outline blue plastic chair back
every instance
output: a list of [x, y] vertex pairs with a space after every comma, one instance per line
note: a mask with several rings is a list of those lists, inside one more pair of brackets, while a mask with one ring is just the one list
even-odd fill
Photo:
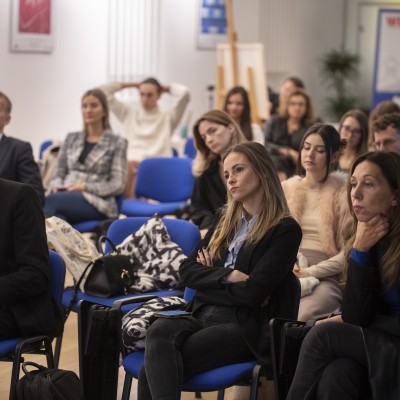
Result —
[[39, 151], [39, 159], [41, 160], [43, 157], [43, 153], [47, 148], [53, 144], [53, 140], [46, 140], [41, 143]]
[[192, 137], [187, 139], [184, 148], [184, 154], [188, 157], [192, 159], [196, 158], [197, 150], [194, 144], [194, 140]]
[[191, 198], [194, 184], [194, 177], [192, 173], [192, 160], [186, 158], [172, 157], [151, 158], [143, 160], [139, 165], [138, 169], [135, 192], [137, 197], [143, 197], [161, 202], [178, 202], [185, 201]]
[[57, 304], [61, 304], [64, 287], [66, 268], [63, 260], [59, 254], [54, 251], [49, 250], [49, 259], [51, 274], [50, 276], [52, 297]]
[[[198, 227], [192, 223], [184, 220], [166, 218], [162, 218], [165, 224], [172, 241], [176, 243], [181, 248], [185, 255], [189, 255], [193, 250], [199, 241], [200, 239], [200, 235]], [[137, 231], [150, 217], [128, 217], [123, 219], [119, 219], [111, 223], [108, 229], [107, 235], [115, 245], [122, 243], [126, 237]], [[111, 249], [110, 244], [106, 243], [105, 250], [108, 253]]]

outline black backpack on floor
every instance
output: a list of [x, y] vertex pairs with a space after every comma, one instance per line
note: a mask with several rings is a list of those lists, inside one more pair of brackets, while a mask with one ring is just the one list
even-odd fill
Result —
[[[77, 375], [72, 371], [57, 369], [50, 369], [32, 362], [24, 362], [22, 365], [23, 372], [26, 374], [17, 382], [16, 388], [17, 400], [23, 400], [82, 400], [80, 381]], [[27, 370], [26, 366], [32, 366], [37, 368], [31, 372]]]

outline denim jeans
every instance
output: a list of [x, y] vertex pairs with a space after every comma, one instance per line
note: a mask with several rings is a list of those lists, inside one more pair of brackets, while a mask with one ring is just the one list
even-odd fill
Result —
[[214, 306], [204, 306], [193, 316], [188, 318], [172, 319], [158, 319], [150, 327], [147, 333], [145, 353], [145, 363], [140, 372], [138, 386], [138, 400], [175, 400], [180, 399], [181, 387], [184, 380], [202, 372], [225, 365], [253, 360], [255, 358], [243, 338], [232, 307]]
[[311, 329], [304, 340], [301, 350], [295, 376], [286, 400], [304, 400], [308, 399], [329, 400], [343, 400], [358, 399], [368, 393], [369, 387], [366, 353], [362, 333], [360, 327], [344, 323], [326, 322]]
[[70, 223], [75, 223], [90, 220], [102, 220], [107, 218], [107, 216], [97, 210], [95, 207], [88, 203], [81, 192], [55, 192], [45, 198], [44, 212], [47, 217], [55, 216], [64, 220]]

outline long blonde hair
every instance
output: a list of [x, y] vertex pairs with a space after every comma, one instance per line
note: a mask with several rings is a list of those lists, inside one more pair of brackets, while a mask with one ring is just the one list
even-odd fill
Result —
[[[254, 171], [260, 180], [260, 184], [263, 190], [263, 206], [255, 224], [246, 237], [245, 244], [252, 244], [257, 243], [262, 240], [266, 233], [283, 218], [290, 214], [280, 181], [272, 160], [265, 146], [255, 142], [246, 142], [234, 146], [229, 149], [224, 156], [224, 160], [232, 153], [238, 153], [242, 154], [246, 157]], [[240, 224], [243, 211], [243, 204], [233, 199], [229, 191], [227, 204], [223, 210], [218, 224], [211, 238], [209, 246], [209, 251], [211, 258], [221, 258], [221, 251], [223, 246], [228, 246]]]
[[220, 110], [210, 110], [201, 116], [196, 122], [193, 128], [193, 135], [195, 146], [197, 149], [197, 153], [193, 163], [192, 171], [195, 176], [200, 176], [210, 165], [212, 161], [218, 157], [218, 154], [214, 153], [209, 149], [200, 135], [199, 126], [201, 122], [206, 121], [227, 127], [231, 124], [234, 129], [232, 135], [230, 144], [233, 145], [247, 141], [238, 124], [225, 112]]
[[350, 252], [354, 242], [357, 226], [357, 219], [352, 207], [351, 190], [351, 186], [350, 179], [358, 165], [363, 162], [367, 161], [372, 163], [379, 167], [384, 177], [395, 194], [397, 202], [397, 206], [393, 207], [389, 217], [390, 229], [388, 235], [382, 240], [387, 241], [388, 247], [382, 259], [380, 273], [384, 284], [388, 286], [397, 285], [400, 281], [400, 190], [400, 156], [396, 153], [374, 152], [370, 152], [358, 157], [354, 162], [349, 175], [347, 190], [347, 195], [350, 211], [352, 218], [348, 223], [344, 231], [344, 235], [346, 240], [345, 250], [346, 270], [347, 270]]

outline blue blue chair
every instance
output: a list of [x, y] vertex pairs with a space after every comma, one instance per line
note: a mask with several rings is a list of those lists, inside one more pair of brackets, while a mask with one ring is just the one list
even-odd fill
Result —
[[[187, 221], [175, 219], [162, 218], [165, 224], [172, 241], [178, 244], [186, 255], [189, 255], [195, 247], [200, 239], [200, 234], [197, 226]], [[130, 218], [119, 219], [112, 222], [108, 230], [107, 235], [112, 241], [116, 245], [120, 244], [125, 238], [139, 229], [148, 219], [148, 217], [128, 217]], [[78, 309], [78, 304], [81, 300], [85, 300], [91, 303], [103, 305], [111, 307], [116, 300], [142, 296], [143, 294], [137, 295], [123, 295], [110, 298], [102, 298], [88, 295], [78, 290], [77, 299], [71, 310], [77, 313]], [[166, 290], [164, 291], [149, 292], [143, 293], [147, 296], [167, 296], [182, 295], [182, 290]], [[62, 303], [66, 308], [69, 305], [72, 297], [73, 290], [70, 288], [64, 291]], [[110, 245], [106, 243], [105, 251], [109, 252], [111, 249]]]
[[[85, 232], [96, 232], [104, 221], [109, 221], [107, 220], [86, 220], [88, 221], [77, 222], [79, 223], [72, 224], [73, 228], [77, 230], [82, 233]], [[123, 195], [122, 193], [114, 198], [116, 198], [116, 199], [118, 211], [120, 213], [121, 211], [123, 199]]]
[[[24, 362], [23, 354], [40, 354], [46, 356], [47, 366], [50, 368], [56, 368], [58, 365], [59, 357], [53, 356], [52, 345], [51, 346], [52, 338], [45, 336], [37, 336], [29, 338], [18, 338], [0, 341], [0, 361], [8, 361], [13, 363], [11, 376], [9, 400], [15, 399], [15, 390], [16, 384], [19, 378], [20, 365]], [[57, 304], [61, 306], [61, 300], [64, 287], [65, 273], [65, 265], [61, 257], [56, 252], [49, 250], [49, 259], [51, 270], [51, 275], [50, 280], [52, 297]], [[57, 350], [54, 351], [56, 355]]]
[[[136, 199], [124, 199], [121, 212], [128, 216], [151, 216], [156, 213], [163, 215], [172, 214], [187, 203], [192, 194], [194, 183], [194, 177], [192, 173], [192, 160], [186, 158], [172, 157], [158, 158], [151, 158], [143, 160], [139, 165], [137, 174], [135, 191]], [[157, 203], [142, 200], [141, 198], [155, 200]]]
[[191, 138], [187, 138], [184, 148], [184, 154], [188, 157], [192, 159], [196, 158], [197, 150], [194, 144], [194, 140], [191, 136]]
[[47, 148], [53, 144], [53, 140], [46, 140], [41, 143], [39, 151], [39, 159], [42, 160], [43, 158], [43, 153]]
[[[185, 381], [182, 390], [189, 392], [197, 392], [218, 391], [218, 400], [222, 400], [224, 396], [224, 389], [243, 382], [251, 381], [250, 392], [250, 400], [257, 400], [259, 382], [260, 376], [265, 375], [272, 380], [273, 376], [272, 363], [266, 370], [255, 360], [253, 361], [229, 365], [201, 373]], [[144, 351], [138, 351], [127, 354], [125, 349], [121, 342], [121, 350], [123, 358], [122, 365], [125, 371], [125, 377], [122, 398], [122, 400], [129, 400], [132, 382], [132, 378], [138, 378], [140, 370], [144, 361]], [[291, 282], [295, 303], [292, 316], [296, 318], [300, 301], [300, 283], [297, 277], [293, 276]], [[195, 294], [194, 289], [186, 288], [184, 297], [187, 301], [191, 300]], [[120, 310], [122, 306], [126, 307], [129, 300], [125, 301], [121, 300], [112, 305], [114, 309]]]

